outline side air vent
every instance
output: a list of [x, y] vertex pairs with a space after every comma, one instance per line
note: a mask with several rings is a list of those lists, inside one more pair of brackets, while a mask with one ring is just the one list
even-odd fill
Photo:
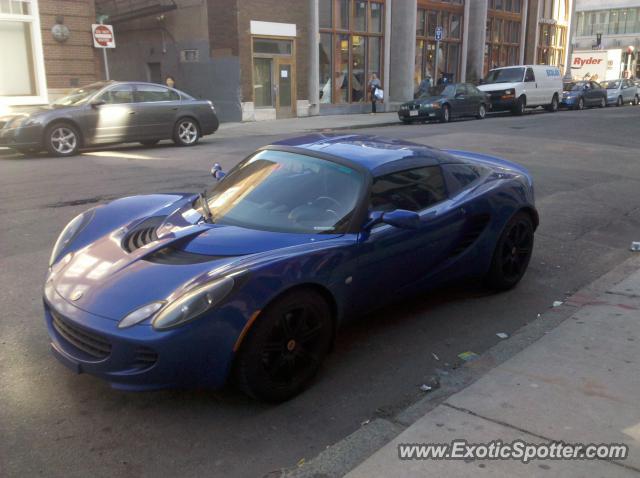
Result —
[[452, 258], [462, 253], [470, 247], [475, 242], [485, 229], [488, 224], [490, 219], [490, 215], [480, 215], [470, 218], [470, 219], [465, 226], [463, 233], [460, 240], [449, 254], [449, 258]]
[[122, 242], [122, 246], [124, 250], [130, 253], [158, 239], [156, 231], [158, 227], [163, 221], [165, 217], [152, 217], [142, 222], [127, 233]]
[[146, 256], [144, 260], [157, 264], [170, 265], [187, 265], [208, 262], [220, 259], [229, 256], [217, 256], [193, 253], [181, 250], [171, 247], [165, 247]]

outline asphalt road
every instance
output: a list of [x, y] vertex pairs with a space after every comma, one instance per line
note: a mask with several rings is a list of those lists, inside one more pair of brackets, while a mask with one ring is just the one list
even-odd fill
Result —
[[458, 353], [468, 351], [480, 353], [497, 341], [496, 332], [513, 332], [572, 291], [594, 280], [629, 257], [631, 240], [640, 240], [640, 108], [627, 107], [552, 114], [541, 112], [517, 118], [503, 116], [438, 125], [402, 125], [358, 131], [403, 138], [440, 147], [472, 150], [501, 156], [527, 166], [534, 175], [541, 221], [531, 266], [519, 287], [508, 293], [489, 295], [472, 283], [423, 295], [367, 316], [342, 330], [334, 351], [310, 391], [281, 406], [267, 406], [251, 401], [233, 390], [184, 392], [174, 391], [133, 394], [114, 391], [96, 378], [74, 375], [51, 357], [41, 313], [41, 290], [51, 246], [66, 222], [87, 207], [120, 196], [161, 191], [194, 191], [210, 183], [208, 170], [214, 159], [228, 168], [254, 149], [278, 138], [265, 136], [237, 138], [208, 137], [197, 147], [182, 150], [165, 144], [151, 149], [127, 146], [67, 159], [0, 157], [0, 411], [0, 476], [263, 476], [312, 457], [361, 426], [365, 420], [394, 413], [422, 396], [419, 387], [437, 368], [446, 370], [459, 364]]

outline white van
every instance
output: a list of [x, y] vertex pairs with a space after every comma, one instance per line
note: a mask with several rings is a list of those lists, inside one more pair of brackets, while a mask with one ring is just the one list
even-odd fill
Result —
[[534, 108], [542, 105], [549, 111], [554, 112], [558, 110], [559, 103], [563, 89], [562, 76], [558, 67], [543, 65], [522, 65], [491, 69], [477, 89], [489, 93], [491, 98], [492, 110], [497, 111], [511, 110], [516, 116], [524, 113], [525, 108]]

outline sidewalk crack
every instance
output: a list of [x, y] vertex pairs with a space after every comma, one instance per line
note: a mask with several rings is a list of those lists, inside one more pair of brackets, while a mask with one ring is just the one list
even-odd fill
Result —
[[[448, 403], [444, 402], [440, 405], [446, 406], [454, 410], [471, 415], [496, 424], [527, 434], [548, 442], [559, 441], [555, 439], [542, 435], [536, 433], [516, 426], [503, 421], [487, 417], [462, 407], [458, 407]], [[619, 461], [611, 460], [599, 460], [599, 461], [616, 465], [635, 472], [640, 473], [640, 468], [623, 463]]]

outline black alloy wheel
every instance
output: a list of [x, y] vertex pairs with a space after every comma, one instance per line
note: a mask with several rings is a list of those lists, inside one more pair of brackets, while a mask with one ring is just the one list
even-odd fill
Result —
[[235, 375], [239, 388], [250, 396], [262, 401], [277, 403], [290, 399], [302, 391], [316, 374], [329, 349], [333, 336], [333, 326], [330, 307], [322, 296], [312, 290], [299, 290], [283, 296], [270, 305], [257, 319], [243, 343], [235, 364]]
[[520, 280], [526, 271], [532, 254], [534, 241], [534, 229], [532, 220], [528, 213], [521, 211], [511, 218], [505, 227], [496, 245], [490, 269], [485, 281], [489, 287], [498, 290], [506, 290], [515, 286]]

